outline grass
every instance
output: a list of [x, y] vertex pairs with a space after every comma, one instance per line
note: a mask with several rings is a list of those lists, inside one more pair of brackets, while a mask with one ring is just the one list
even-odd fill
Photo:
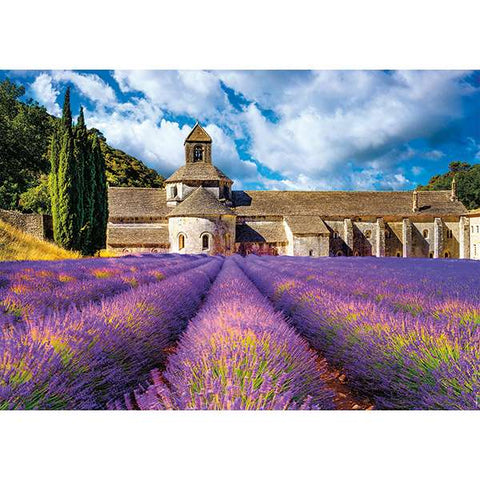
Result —
[[55, 260], [75, 258], [80, 258], [80, 254], [76, 252], [71, 252], [63, 249], [49, 242], [40, 240], [28, 234], [23, 232], [8, 224], [0, 220], [0, 261], [15, 260]]

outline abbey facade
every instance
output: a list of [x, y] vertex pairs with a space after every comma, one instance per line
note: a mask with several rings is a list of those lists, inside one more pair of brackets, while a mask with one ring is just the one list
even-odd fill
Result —
[[469, 212], [457, 198], [455, 181], [450, 191], [397, 191], [393, 192], [337, 191], [246, 191], [232, 190], [233, 181], [212, 164], [212, 140], [205, 130], [197, 123], [185, 141], [185, 164], [166, 180], [164, 189], [138, 188], [109, 188], [109, 203], [108, 248], [125, 252], [144, 251], [217, 254], [250, 253], [268, 253], [282, 255], [321, 256], [376, 256], [449, 258], [471, 258], [474, 250], [480, 259], [479, 213]]

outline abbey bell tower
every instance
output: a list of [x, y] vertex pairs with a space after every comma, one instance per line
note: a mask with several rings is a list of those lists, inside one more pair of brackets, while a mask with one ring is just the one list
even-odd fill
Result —
[[198, 122], [197, 122], [192, 130], [185, 140], [184, 142], [186, 163], [206, 163], [211, 164], [212, 162], [211, 154], [212, 140], [206, 131], [202, 128]]
[[180, 167], [165, 181], [166, 187], [166, 194], [167, 206], [172, 207], [176, 206], [180, 203], [199, 187], [203, 187], [216, 197], [216, 199], [225, 204], [231, 204], [231, 187], [233, 182], [219, 169], [212, 164], [212, 139], [202, 126], [197, 122], [189, 134], [184, 141], [185, 153], [185, 164]]

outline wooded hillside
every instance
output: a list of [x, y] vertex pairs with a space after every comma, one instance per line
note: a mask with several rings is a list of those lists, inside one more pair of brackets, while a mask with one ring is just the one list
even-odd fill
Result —
[[[50, 163], [48, 159], [48, 150], [54, 127], [61, 120], [48, 114], [45, 108], [32, 100], [20, 101], [26, 92], [24, 87], [13, 83], [7, 79], [0, 83], [0, 208], [27, 212], [50, 213], [50, 202], [48, 190], [48, 176], [50, 169]], [[96, 131], [100, 140], [100, 145], [106, 161], [108, 183], [112, 186], [163, 187], [164, 178], [154, 170], [147, 167], [138, 159], [108, 145], [101, 132]]]

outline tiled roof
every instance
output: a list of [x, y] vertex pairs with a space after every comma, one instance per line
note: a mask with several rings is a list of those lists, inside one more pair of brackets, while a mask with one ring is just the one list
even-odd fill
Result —
[[146, 225], [144, 226], [134, 225], [108, 225], [108, 245], [113, 247], [126, 246], [136, 246], [147, 247], [163, 245], [168, 245], [169, 241], [168, 224], [157, 226]]
[[212, 141], [211, 137], [209, 135], [198, 122], [197, 122], [185, 140], [184, 143], [189, 142], [207, 142], [211, 143]]
[[192, 181], [196, 181], [221, 180], [233, 183], [222, 171], [210, 163], [202, 162], [196, 162], [194, 163], [188, 163], [178, 168], [165, 182], [178, 182], [191, 180]]
[[418, 216], [465, 215], [468, 211], [460, 201], [450, 201], [450, 191], [418, 191], [419, 203], [419, 212], [412, 213], [413, 197], [412, 192], [406, 191], [387, 192], [383, 191], [368, 192], [354, 191], [232, 191], [236, 215], [249, 216], [279, 216], [316, 215], [324, 218], [333, 217], [390, 216]]
[[144, 217], [165, 218], [170, 209], [166, 204], [166, 194], [165, 189], [153, 188], [119, 187], [110, 187], [108, 190], [109, 214], [109, 218], [122, 217]]
[[295, 216], [289, 216], [285, 218], [286, 222], [290, 228], [293, 234], [304, 235], [312, 234], [319, 235], [328, 235], [329, 231], [322, 219], [318, 216], [306, 215], [299, 215]]
[[282, 222], [266, 222], [260, 221], [258, 222], [247, 222], [243, 224], [237, 224], [236, 229], [236, 242], [256, 242], [279, 243], [286, 243], [287, 239], [284, 226]]
[[478, 209], [470, 210], [468, 213], [469, 216], [480, 216], [480, 208], [476, 208]]
[[170, 217], [176, 217], [189, 216], [191, 217], [207, 215], [236, 215], [233, 211], [221, 203], [219, 201], [215, 196], [203, 187], [199, 187], [191, 193], [188, 197], [175, 207], [172, 210], [168, 215]]

